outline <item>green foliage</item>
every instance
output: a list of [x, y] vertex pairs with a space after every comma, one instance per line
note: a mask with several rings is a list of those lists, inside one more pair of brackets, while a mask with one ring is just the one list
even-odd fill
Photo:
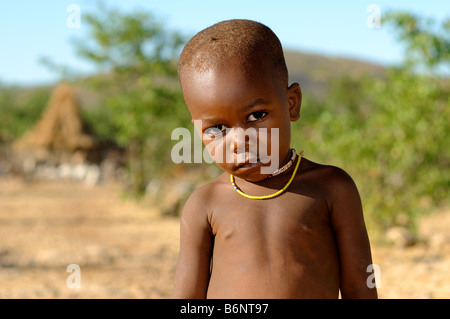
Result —
[[[449, 89], [443, 90], [439, 82], [428, 77], [415, 75], [392, 69], [385, 80], [362, 79], [354, 83], [356, 92], [341, 89], [348, 87], [351, 80], [345, 79], [335, 84], [337, 88], [329, 97], [326, 105], [322, 105], [321, 112], [307, 114], [300, 130], [296, 129], [294, 138], [300, 139], [304, 135], [302, 146], [321, 161], [334, 164], [344, 168], [352, 175], [359, 186], [365, 209], [371, 223], [382, 228], [395, 224], [402, 223], [414, 229], [417, 215], [430, 210], [446, 199], [450, 178], [450, 161], [448, 124], [450, 99]], [[305, 110], [315, 106], [309, 103], [304, 106]]]
[[[334, 82], [330, 93], [323, 103], [309, 100], [304, 101], [301, 126], [295, 126], [293, 138], [300, 141], [298, 148], [304, 148], [310, 156], [326, 163], [332, 163], [345, 169], [352, 175], [360, 190], [367, 217], [372, 228], [383, 230], [387, 227], [400, 223], [414, 230], [417, 216], [436, 208], [447, 200], [450, 183], [450, 136], [448, 128], [448, 120], [450, 116], [450, 85], [448, 80], [431, 75], [437, 65], [448, 67], [448, 52], [442, 52], [442, 47], [448, 44], [447, 35], [440, 36], [428, 30], [406, 27], [419, 19], [404, 13], [398, 14], [391, 13], [385, 21], [401, 33], [401, 41], [407, 48], [409, 53], [402, 68], [392, 68], [383, 79], [364, 77], [354, 79], [346, 77]], [[423, 43], [437, 46], [424, 48]], [[418, 68], [422, 69], [423, 73], [417, 73]]]
[[49, 99], [50, 91], [48, 88], [38, 88], [30, 90], [23, 90], [22, 88], [6, 86], [0, 86], [0, 143], [9, 143], [18, 138], [38, 120]]
[[149, 12], [139, 11], [124, 13], [100, 4], [97, 13], [88, 13], [83, 18], [89, 29], [88, 42], [85, 38], [74, 41], [76, 51], [79, 56], [105, 70], [116, 72], [122, 72], [127, 75], [141, 75], [150, 72], [164, 74], [175, 74], [171, 63], [177, 51], [185, 40], [178, 32], [171, 32], [165, 29], [162, 24]]
[[405, 49], [405, 65], [409, 67], [417, 67], [424, 66], [427, 68], [433, 68], [442, 65], [448, 65], [450, 62], [450, 18], [445, 19], [441, 26], [435, 27], [435, 23], [432, 19], [428, 19], [414, 15], [410, 13], [401, 11], [393, 11], [387, 13], [383, 18], [382, 23], [392, 26], [397, 36], [398, 41], [404, 45]]
[[127, 148], [127, 161], [129, 173], [129, 191], [135, 195], [142, 194], [150, 179], [161, 174], [171, 166], [170, 152], [171, 142], [171, 131], [177, 126], [186, 126], [190, 119], [186, 110], [176, 76], [175, 60], [179, 49], [184, 40], [180, 34], [167, 31], [150, 13], [140, 12], [124, 13], [101, 6], [97, 13], [88, 13], [83, 20], [89, 28], [88, 42], [83, 39], [74, 41], [78, 55], [108, 73], [88, 79], [85, 83], [103, 96], [101, 106], [86, 112], [87, 118], [98, 135], [112, 139], [122, 146]]

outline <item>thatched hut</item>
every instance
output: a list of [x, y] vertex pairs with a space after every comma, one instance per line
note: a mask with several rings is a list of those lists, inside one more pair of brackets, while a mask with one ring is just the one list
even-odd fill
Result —
[[69, 83], [61, 83], [54, 90], [47, 106], [38, 122], [18, 140], [13, 143], [12, 148], [19, 165], [19, 169], [25, 171], [25, 173], [33, 171], [37, 164], [42, 163], [54, 165], [59, 165], [63, 163], [75, 163], [98, 162], [101, 160], [99, 152], [100, 143], [89, 131], [88, 127], [83, 121], [81, 116], [76, 94], [74, 89]]
[[96, 143], [96, 139], [90, 135], [85, 124], [83, 122], [81, 117], [76, 95], [74, 90], [68, 83], [61, 83], [56, 87], [44, 112], [41, 118], [31, 130], [27, 132], [21, 139], [14, 143], [14, 149], [19, 150], [42, 149], [59, 153], [63, 152], [88, 151], [93, 149]]
[[54, 90], [47, 106], [38, 122], [18, 140], [13, 143], [12, 148], [15, 165], [15, 171], [23, 173], [29, 177], [41, 177], [45, 175], [52, 180], [56, 178], [78, 180], [89, 178], [88, 172], [94, 170], [96, 175], [101, 169], [103, 175], [116, 175], [116, 169], [122, 166], [123, 150], [114, 143], [110, 141], [99, 140], [92, 134], [81, 116], [79, 105], [75, 90], [69, 83], [61, 83]]

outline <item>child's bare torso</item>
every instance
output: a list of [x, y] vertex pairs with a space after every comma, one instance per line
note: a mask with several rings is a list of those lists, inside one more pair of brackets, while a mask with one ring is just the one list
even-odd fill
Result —
[[[321, 188], [321, 183], [314, 183], [314, 168], [310, 173], [306, 172], [297, 175], [294, 182], [282, 196], [268, 200], [249, 200], [236, 193], [229, 183], [229, 174], [224, 174], [211, 185], [217, 189], [210, 201], [215, 203], [208, 215], [210, 225], [214, 238], [211, 273], [207, 294], [207, 298], [337, 298], [339, 290], [339, 260], [333, 231], [331, 227], [326, 191]], [[240, 180], [235, 181], [242, 190], [252, 194], [265, 195], [280, 189], [290, 176], [286, 174], [284, 178], [273, 181], [267, 181], [266, 188]]]

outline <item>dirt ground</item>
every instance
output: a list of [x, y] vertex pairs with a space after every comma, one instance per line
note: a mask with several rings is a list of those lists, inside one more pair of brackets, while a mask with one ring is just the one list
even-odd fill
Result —
[[[0, 298], [170, 298], [179, 244], [178, 218], [161, 218], [149, 203], [138, 203], [123, 199], [119, 185], [104, 185], [88, 187], [81, 184], [48, 182], [44, 183], [26, 183], [21, 180], [3, 177], [0, 182]], [[380, 266], [381, 278], [379, 293], [380, 298], [450, 298], [450, 236], [447, 229], [450, 224], [450, 212], [442, 212], [424, 217], [420, 224], [421, 242], [409, 248], [372, 244], [374, 263]], [[69, 265], [78, 265], [80, 273], [67, 271]], [[78, 274], [80, 288], [72, 287]]]

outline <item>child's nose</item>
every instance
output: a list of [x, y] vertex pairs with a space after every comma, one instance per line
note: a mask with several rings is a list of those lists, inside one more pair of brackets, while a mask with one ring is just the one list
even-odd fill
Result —
[[231, 139], [229, 146], [229, 151], [233, 153], [243, 152], [247, 152], [250, 147], [257, 144], [257, 135], [256, 130], [251, 130], [249, 129], [245, 130], [241, 128], [235, 128], [237, 129], [232, 129], [232, 133], [230, 137]]
[[242, 130], [238, 130], [233, 128], [227, 136], [228, 140], [228, 147], [230, 152], [234, 154], [235, 153], [237, 153], [237, 151], [242, 142], [240, 142], [241, 137], [242, 139], [240, 132]]

